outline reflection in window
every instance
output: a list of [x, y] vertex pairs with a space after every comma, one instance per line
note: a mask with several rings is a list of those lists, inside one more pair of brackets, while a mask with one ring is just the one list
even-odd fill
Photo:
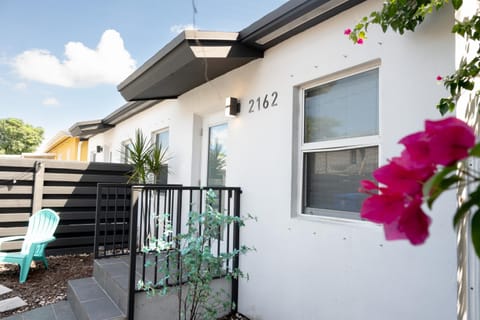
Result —
[[[154, 137], [155, 141], [155, 145], [160, 151], [160, 155], [164, 156], [165, 157], [164, 161], [167, 160], [168, 156], [169, 140], [169, 131], [167, 130], [162, 130], [164, 131], [157, 132]], [[167, 184], [168, 182], [168, 163], [165, 163], [166, 166], [161, 170], [159, 174], [155, 176], [154, 181], [157, 184]]]
[[372, 180], [372, 173], [378, 166], [378, 147], [359, 148], [347, 150], [306, 153], [304, 157], [305, 194], [304, 205], [304, 212], [311, 214], [316, 214], [317, 209], [322, 209], [353, 212], [359, 212], [363, 201], [367, 195], [358, 192], [361, 180], [367, 179]]
[[304, 143], [323, 141], [328, 140], [374, 135], [378, 134], [378, 69], [369, 71], [346, 78], [331, 82], [305, 91], [305, 96]]
[[157, 148], [161, 148], [160, 147], [163, 149], [168, 148], [169, 144], [169, 132], [168, 130], [164, 130], [155, 134], [155, 144]]
[[121, 163], [129, 163], [130, 159], [130, 155], [129, 148], [133, 147], [132, 146], [132, 144], [130, 140], [129, 140], [122, 143], [122, 148], [120, 156], [121, 156]]
[[213, 126], [209, 128], [208, 147], [208, 157], [207, 180], [207, 186], [225, 186], [226, 165], [227, 151], [227, 124], [220, 124], [222, 125]]

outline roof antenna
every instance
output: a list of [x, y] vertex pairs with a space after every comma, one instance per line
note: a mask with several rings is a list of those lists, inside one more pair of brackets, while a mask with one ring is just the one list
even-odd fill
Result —
[[195, 0], [192, 0], [193, 15], [192, 18], [193, 27], [196, 28], [196, 15], [198, 12], [196, 5]]

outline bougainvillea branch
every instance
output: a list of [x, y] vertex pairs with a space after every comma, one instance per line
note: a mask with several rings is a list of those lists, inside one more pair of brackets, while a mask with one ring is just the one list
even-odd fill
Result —
[[[351, 30], [349, 27], [350, 33], [345, 33], [355, 44], [365, 43], [368, 27], [373, 24], [379, 25], [385, 33], [390, 28], [394, 31], [402, 34], [408, 31], [415, 31], [416, 27], [421, 24], [428, 15], [447, 5], [451, 4], [456, 11], [463, 5], [463, 0], [426, 0], [422, 1], [402, 0], [389, 0], [384, 3], [382, 9], [371, 13], [370, 16], [362, 18]], [[480, 74], [480, 48], [476, 56], [470, 59], [464, 57], [461, 61], [455, 73], [444, 78], [444, 84], [451, 96], [440, 99], [437, 105], [438, 110], [443, 115], [454, 110], [458, 99], [463, 90], [474, 91], [474, 79]], [[480, 17], [476, 14], [462, 21], [456, 21], [452, 29], [452, 33], [456, 34], [468, 40], [480, 41]]]
[[[425, 130], [407, 136], [399, 141], [406, 147], [400, 156], [392, 159], [385, 165], [374, 171], [373, 175], [376, 181], [362, 181], [361, 190], [371, 196], [363, 203], [361, 214], [363, 218], [383, 224], [386, 238], [390, 240], [399, 239], [408, 239], [414, 246], [423, 243], [429, 235], [428, 229], [431, 219], [423, 210], [424, 203], [430, 210], [434, 203], [445, 191], [460, 187], [466, 187], [466, 196], [458, 207], [453, 218], [454, 228], [470, 213], [471, 238], [476, 252], [480, 257], [480, 175], [470, 166], [465, 165], [467, 159], [480, 158], [480, 144], [475, 144], [474, 130], [461, 120], [454, 118], [448, 118], [438, 121], [426, 121]], [[428, 15], [448, 5], [452, 5], [454, 10], [459, 10], [463, 4], [463, 0], [387, 0], [380, 11], [373, 12], [367, 17], [362, 18], [354, 27], [344, 30], [344, 34], [355, 44], [361, 44], [367, 41], [367, 30], [372, 25], [379, 25], [385, 33], [389, 29], [402, 34], [408, 31], [415, 31], [416, 27], [422, 23]], [[438, 75], [436, 80], [443, 83], [449, 95], [440, 99], [436, 106], [442, 115], [454, 111], [461, 95], [472, 91], [477, 98], [479, 91], [475, 87], [475, 80], [480, 74], [480, 47], [474, 55], [464, 56], [458, 64], [455, 73], [443, 76]], [[451, 32], [465, 39], [466, 43], [473, 43], [478, 46], [480, 38], [480, 18], [477, 11], [470, 16], [454, 23]]]

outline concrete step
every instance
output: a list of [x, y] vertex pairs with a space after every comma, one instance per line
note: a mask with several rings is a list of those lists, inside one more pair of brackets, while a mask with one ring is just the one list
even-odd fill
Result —
[[124, 314], [127, 314], [128, 302], [128, 289], [129, 267], [125, 258], [110, 258], [108, 259], [98, 259], [94, 261], [93, 276], [97, 282], [105, 291], [116, 304]]
[[[129, 256], [121, 256], [104, 259], [95, 259], [94, 264], [93, 275], [95, 279], [111, 298], [119, 307], [123, 313], [127, 314], [128, 306], [128, 298], [129, 264]], [[153, 266], [145, 268], [145, 275], [144, 282], [154, 282], [159, 279], [161, 275], [157, 273], [157, 278], [153, 277], [156, 269]], [[135, 285], [142, 277], [142, 267], [145, 263], [142, 255], [138, 255], [136, 263], [136, 276]], [[154, 256], [149, 256], [148, 259], [154, 259]]]
[[127, 319], [125, 314], [110, 297], [93, 277], [87, 278], [72, 280], [68, 281], [68, 300], [72, 307], [72, 309], [78, 320], [125, 320]]

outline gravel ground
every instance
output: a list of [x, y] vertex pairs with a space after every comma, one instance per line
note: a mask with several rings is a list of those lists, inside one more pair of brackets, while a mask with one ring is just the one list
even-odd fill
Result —
[[[48, 257], [49, 268], [47, 271], [41, 263], [37, 263], [35, 267], [31, 266], [27, 280], [23, 285], [18, 282], [19, 275], [18, 266], [9, 264], [0, 264], [0, 284], [12, 289], [10, 293], [0, 296], [0, 300], [11, 297], [18, 296], [24, 300], [27, 304], [26, 306], [9, 312], [0, 313], [0, 319], [14, 314], [24, 312], [66, 299], [68, 280], [88, 277], [92, 277], [93, 267], [93, 255], [89, 254], [79, 254], [75, 255], [53, 256]], [[247, 320], [249, 319], [239, 314], [233, 314], [218, 320]]]

